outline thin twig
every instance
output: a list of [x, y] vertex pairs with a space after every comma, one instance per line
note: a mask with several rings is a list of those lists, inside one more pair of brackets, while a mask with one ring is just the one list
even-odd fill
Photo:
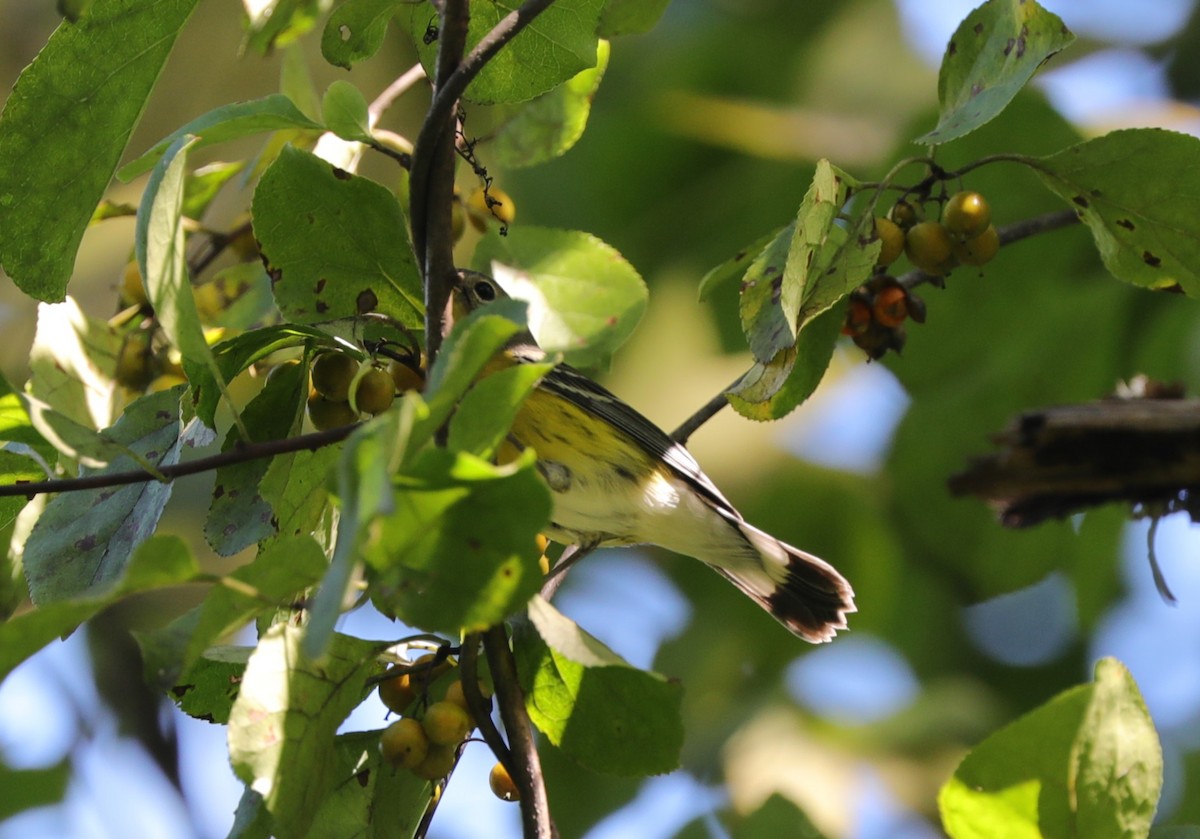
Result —
[[551, 818], [540, 762], [524, 702], [524, 696], [518, 681], [516, 666], [503, 625], [498, 625], [484, 632], [483, 641], [496, 691], [501, 717], [507, 732], [515, 771], [511, 775], [519, 791], [524, 839], [557, 839], [558, 834]]
[[426, 77], [424, 66], [418, 63], [396, 79], [371, 102], [368, 108], [369, 121], [372, 126], [395, 101], [415, 84]]
[[[315, 450], [344, 440], [358, 427], [359, 423], [348, 425], [308, 434], [268, 441], [241, 443], [229, 451], [191, 461], [160, 467], [159, 472], [168, 482], [181, 477], [213, 470], [230, 465], [305, 450]], [[110, 487], [160, 480], [160, 477], [143, 470], [132, 470], [127, 472], [100, 473], [74, 478], [53, 479], [35, 482], [22, 482], [0, 485], [0, 497], [33, 496], [46, 493], [58, 493]]]
[[685, 445], [692, 434], [724, 408], [728, 403], [726, 393], [733, 390], [740, 382], [743, 377], [740, 377], [716, 395], [678, 426], [670, 435], [673, 440], [681, 445]]
[[471, 633], [464, 638], [459, 660], [463, 690], [469, 711], [483, 739], [511, 776], [515, 776], [516, 769], [511, 752], [493, 721], [489, 705], [480, 691], [478, 675], [478, 659], [482, 636], [478, 633]]
[[583, 545], [575, 544], [567, 547], [554, 566], [546, 576], [539, 594], [548, 601], [552, 599], [565, 580], [567, 571], [584, 558], [597, 549], [597, 544]]

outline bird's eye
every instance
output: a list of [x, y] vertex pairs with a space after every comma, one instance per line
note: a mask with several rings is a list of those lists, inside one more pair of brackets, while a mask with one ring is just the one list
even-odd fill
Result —
[[491, 283], [484, 281], [477, 281], [473, 288], [475, 294], [482, 302], [490, 302], [496, 299], [496, 290]]

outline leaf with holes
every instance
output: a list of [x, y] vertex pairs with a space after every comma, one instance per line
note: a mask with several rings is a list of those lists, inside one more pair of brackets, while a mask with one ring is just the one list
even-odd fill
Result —
[[1182, 291], [1193, 297], [1200, 297], [1200, 169], [1195, 165], [1200, 156], [1200, 138], [1160, 129], [1131, 129], [1114, 132], [1076, 145], [1048, 157], [1030, 162], [1044, 184], [1074, 208], [1091, 232], [1106, 267], [1119, 279], [1147, 288]]
[[934, 130], [918, 138], [916, 142], [929, 145], [944, 143], [970, 133], [1001, 113], [1045, 61], [1071, 43], [1075, 37], [1059, 18], [1032, 0], [988, 0], [964, 19], [950, 40], [939, 72], [940, 119]]
[[391, 317], [405, 326], [419, 329], [423, 324], [423, 293], [414, 257], [406, 237], [407, 225], [400, 205], [387, 189], [369, 180], [345, 172], [308, 153], [287, 146], [262, 177], [253, 197], [252, 212], [255, 234], [271, 273], [277, 305], [286, 318], [307, 323], [323, 322], [375, 312]]

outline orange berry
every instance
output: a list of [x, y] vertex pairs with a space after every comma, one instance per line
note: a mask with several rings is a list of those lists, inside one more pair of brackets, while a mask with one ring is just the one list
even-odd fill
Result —
[[423, 389], [425, 383], [421, 371], [411, 364], [394, 360], [389, 363], [388, 369], [392, 378], [396, 392], [403, 393], [413, 390], [419, 391]]
[[848, 306], [846, 316], [842, 330], [842, 334], [850, 336], [860, 335], [870, 327], [872, 320], [872, 309], [861, 297], [852, 297]]
[[872, 310], [875, 320], [880, 324], [887, 327], [897, 327], [908, 317], [908, 310], [907, 295], [904, 289], [898, 285], [889, 285], [880, 290], [876, 295], [873, 304]]

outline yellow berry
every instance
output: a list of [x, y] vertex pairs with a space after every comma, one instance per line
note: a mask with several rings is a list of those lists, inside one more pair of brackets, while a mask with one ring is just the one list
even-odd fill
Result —
[[163, 373], [152, 380], [147, 387], [147, 393], [157, 393], [174, 387], [181, 384], [186, 384], [187, 379], [172, 373]]
[[443, 700], [432, 704], [428, 707], [422, 721], [426, 735], [432, 743], [440, 745], [454, 745], [465, 739], [472, 727], [470, 717], [463, 708], [451, 702]]
[[881, 241], [881, 249], [876, 261], [878, 265], [886, 267], [894, 262], [904, 252], [905, 244], [905, 235], [900, 226], [890, 219], [878, 217], [874, 221], [875, 236]]
[[915, 206], [902, 199], [895, 203], [889, 213], [889, 219], [903, 229], [906, 230], [918, 221], [919, 215]]
[[336, 402], [344, 402], [348, 400], [350, 387], [358, 370], [358, 362], [348, 354], [336, 351], [319, 354], [313, 365], [311, 376], [314, 389], [329, 400]]
[[1000, 249], [1000, 241], [998, 233], [995, 227], [989, 224], [978, 236], [955, 244], [954, 252], [957, 259], [962, 263], [973, 266], [981, 266], [992, 260]]
[[197, 312], [201, 322], [208, 324], [214, 323], [228, 307], [229, 302], [222, 290], [215, 282], [209, 282], [202, 285], [194, 287], [193, 292]]
[[413, 364], [394, 360], [389, 363], [388, 370], [393, 380], [396, 393], [403, 393], [413, 390], [421, 391], [425, 384], [422, 372]]
[[496, 763], [491, 770], [489, 776], [489, 785], [494, 794], [502, 800], [511, 802], [520, 800], [519, 789], [502, 763]]
[[457, 756], [456, 745], [443, 745], [431, 744], [425, 757], [422, 761], [412, 768], [413, 774], [425, 780], [434, 781], [445, 777], [454, 767]]
[[953, 241], [948, 231], [940, 222], [924, 221], [916, 224], [907, 231], [905, 248], [909, 259], [916, 267], [931, 275], [940, 276], [948, 272], [954, 266]]
[[987, 202], [980, 193], [969, 191], [962, 191], [953, 195], [948, 201], [942, 213], [942, 222], [950, 232], [964, 239], [971, 239], [982, 234], [991, 223], [991, 211]]
[[383, 758], [393, 765], [398, 765], [413, 769], [422, 763], [428, 756], [430, 744], [420, 723], [410, 718], [402, 718], [388, 726], [382, 733], [380, 739], [380, 747]]
[[151, 342], [150, 333], [138, 330], [128, 334], [118, 354], [114, 376], [117, 383], [133, 390], [142, 391], [158, 376]]
[[323, 396], [319, 393], [315, 393], [307, 400], [307, 409], [309, 418], [314, 428], [321, 431], [344, 426], [357, 422], [359, 418], [358, 414], [345, 401], [333, 401]]
[[131, 260], [125, 267], [123, 271], [119, 295], [123, 305], [130, 306], [147, 306], [149, 302], [138, 264], [136, 260]]
[[447, 689], [444, 697], [444, 701], [457, 705], [469, 714], [470, 713], [466, 698], [463, 684], [461, 680], [455, 680]]
[[354, 380], [351, 392], [351, 403], [358, 411], [375, 415], [385, 412], [392, 404], [395, 397], [395, 386], [392, 376], [385, 370], [372, 367], [363, 373]]
[[[383, 704], [390, 710], [396, 713], [404, 713], [416, 698], [417, 692], [411, 683], [410, 673], [405, 672], [394, 676], [378, 684], [378, 695]], [[389, 671], [402, 669], [393, 666]]]

